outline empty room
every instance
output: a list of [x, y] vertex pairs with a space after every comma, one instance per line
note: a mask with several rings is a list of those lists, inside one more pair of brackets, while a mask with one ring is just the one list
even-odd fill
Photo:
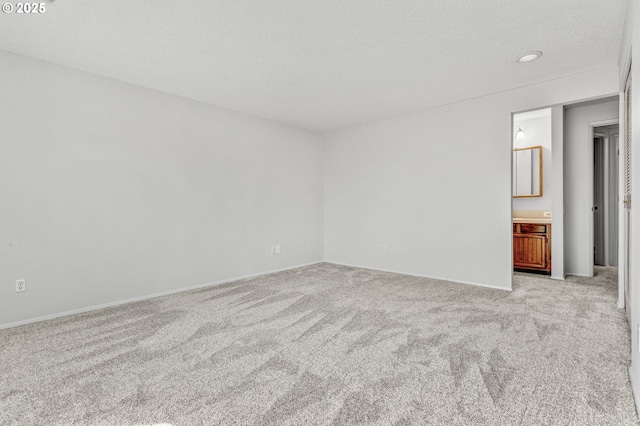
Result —
[[86, 2], [64, 0], [24, 3], [8, 0], [0, 12], [0, 425], [639, 425], [636, 408], [640, 395], [640, 213], [640, 174], [632, 171], [640, 162], [640, 91], [632, 88], [640, 79], [640, 6], [633, 0], [284, 1]]

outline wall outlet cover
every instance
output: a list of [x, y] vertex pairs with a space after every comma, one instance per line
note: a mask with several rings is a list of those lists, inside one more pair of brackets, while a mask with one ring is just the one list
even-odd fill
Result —
[[545, 211], [544, 213], [543, 211], [543, 216], [546, 218], [550, 218], [552, 217], [552, 213], [549, 211]]
[[26, 291], [26, 280], [24, 279], [17, 279], [15, 285], [16, 283], [16, 292], [22, 292]]

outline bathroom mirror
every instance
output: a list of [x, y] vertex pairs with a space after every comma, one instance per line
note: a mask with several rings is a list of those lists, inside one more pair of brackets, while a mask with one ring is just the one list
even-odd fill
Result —
[[518, 148], [513, 150], [513, 198], [536, 197], [542, 197], [543, 180], [542, 177], [542, 146], [536, 146], [532, 147]]

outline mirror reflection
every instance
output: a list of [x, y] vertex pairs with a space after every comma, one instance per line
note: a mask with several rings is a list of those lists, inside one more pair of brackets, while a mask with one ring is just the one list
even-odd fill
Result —
[[542, 197], [542, 146], [536, 146], [532, 147], [518, 148], [513, 150], [513, 198], [532, 197]]

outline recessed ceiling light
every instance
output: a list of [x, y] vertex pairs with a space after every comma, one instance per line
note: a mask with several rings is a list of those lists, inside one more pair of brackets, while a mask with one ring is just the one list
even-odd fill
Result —
[[541, 56], [542, 56], [542, 52], [540, 51], [532, 51], [523, 54], [518, 57], [517, 61], [521, 63], [524, 63], [533, 61], [537, 59]]

